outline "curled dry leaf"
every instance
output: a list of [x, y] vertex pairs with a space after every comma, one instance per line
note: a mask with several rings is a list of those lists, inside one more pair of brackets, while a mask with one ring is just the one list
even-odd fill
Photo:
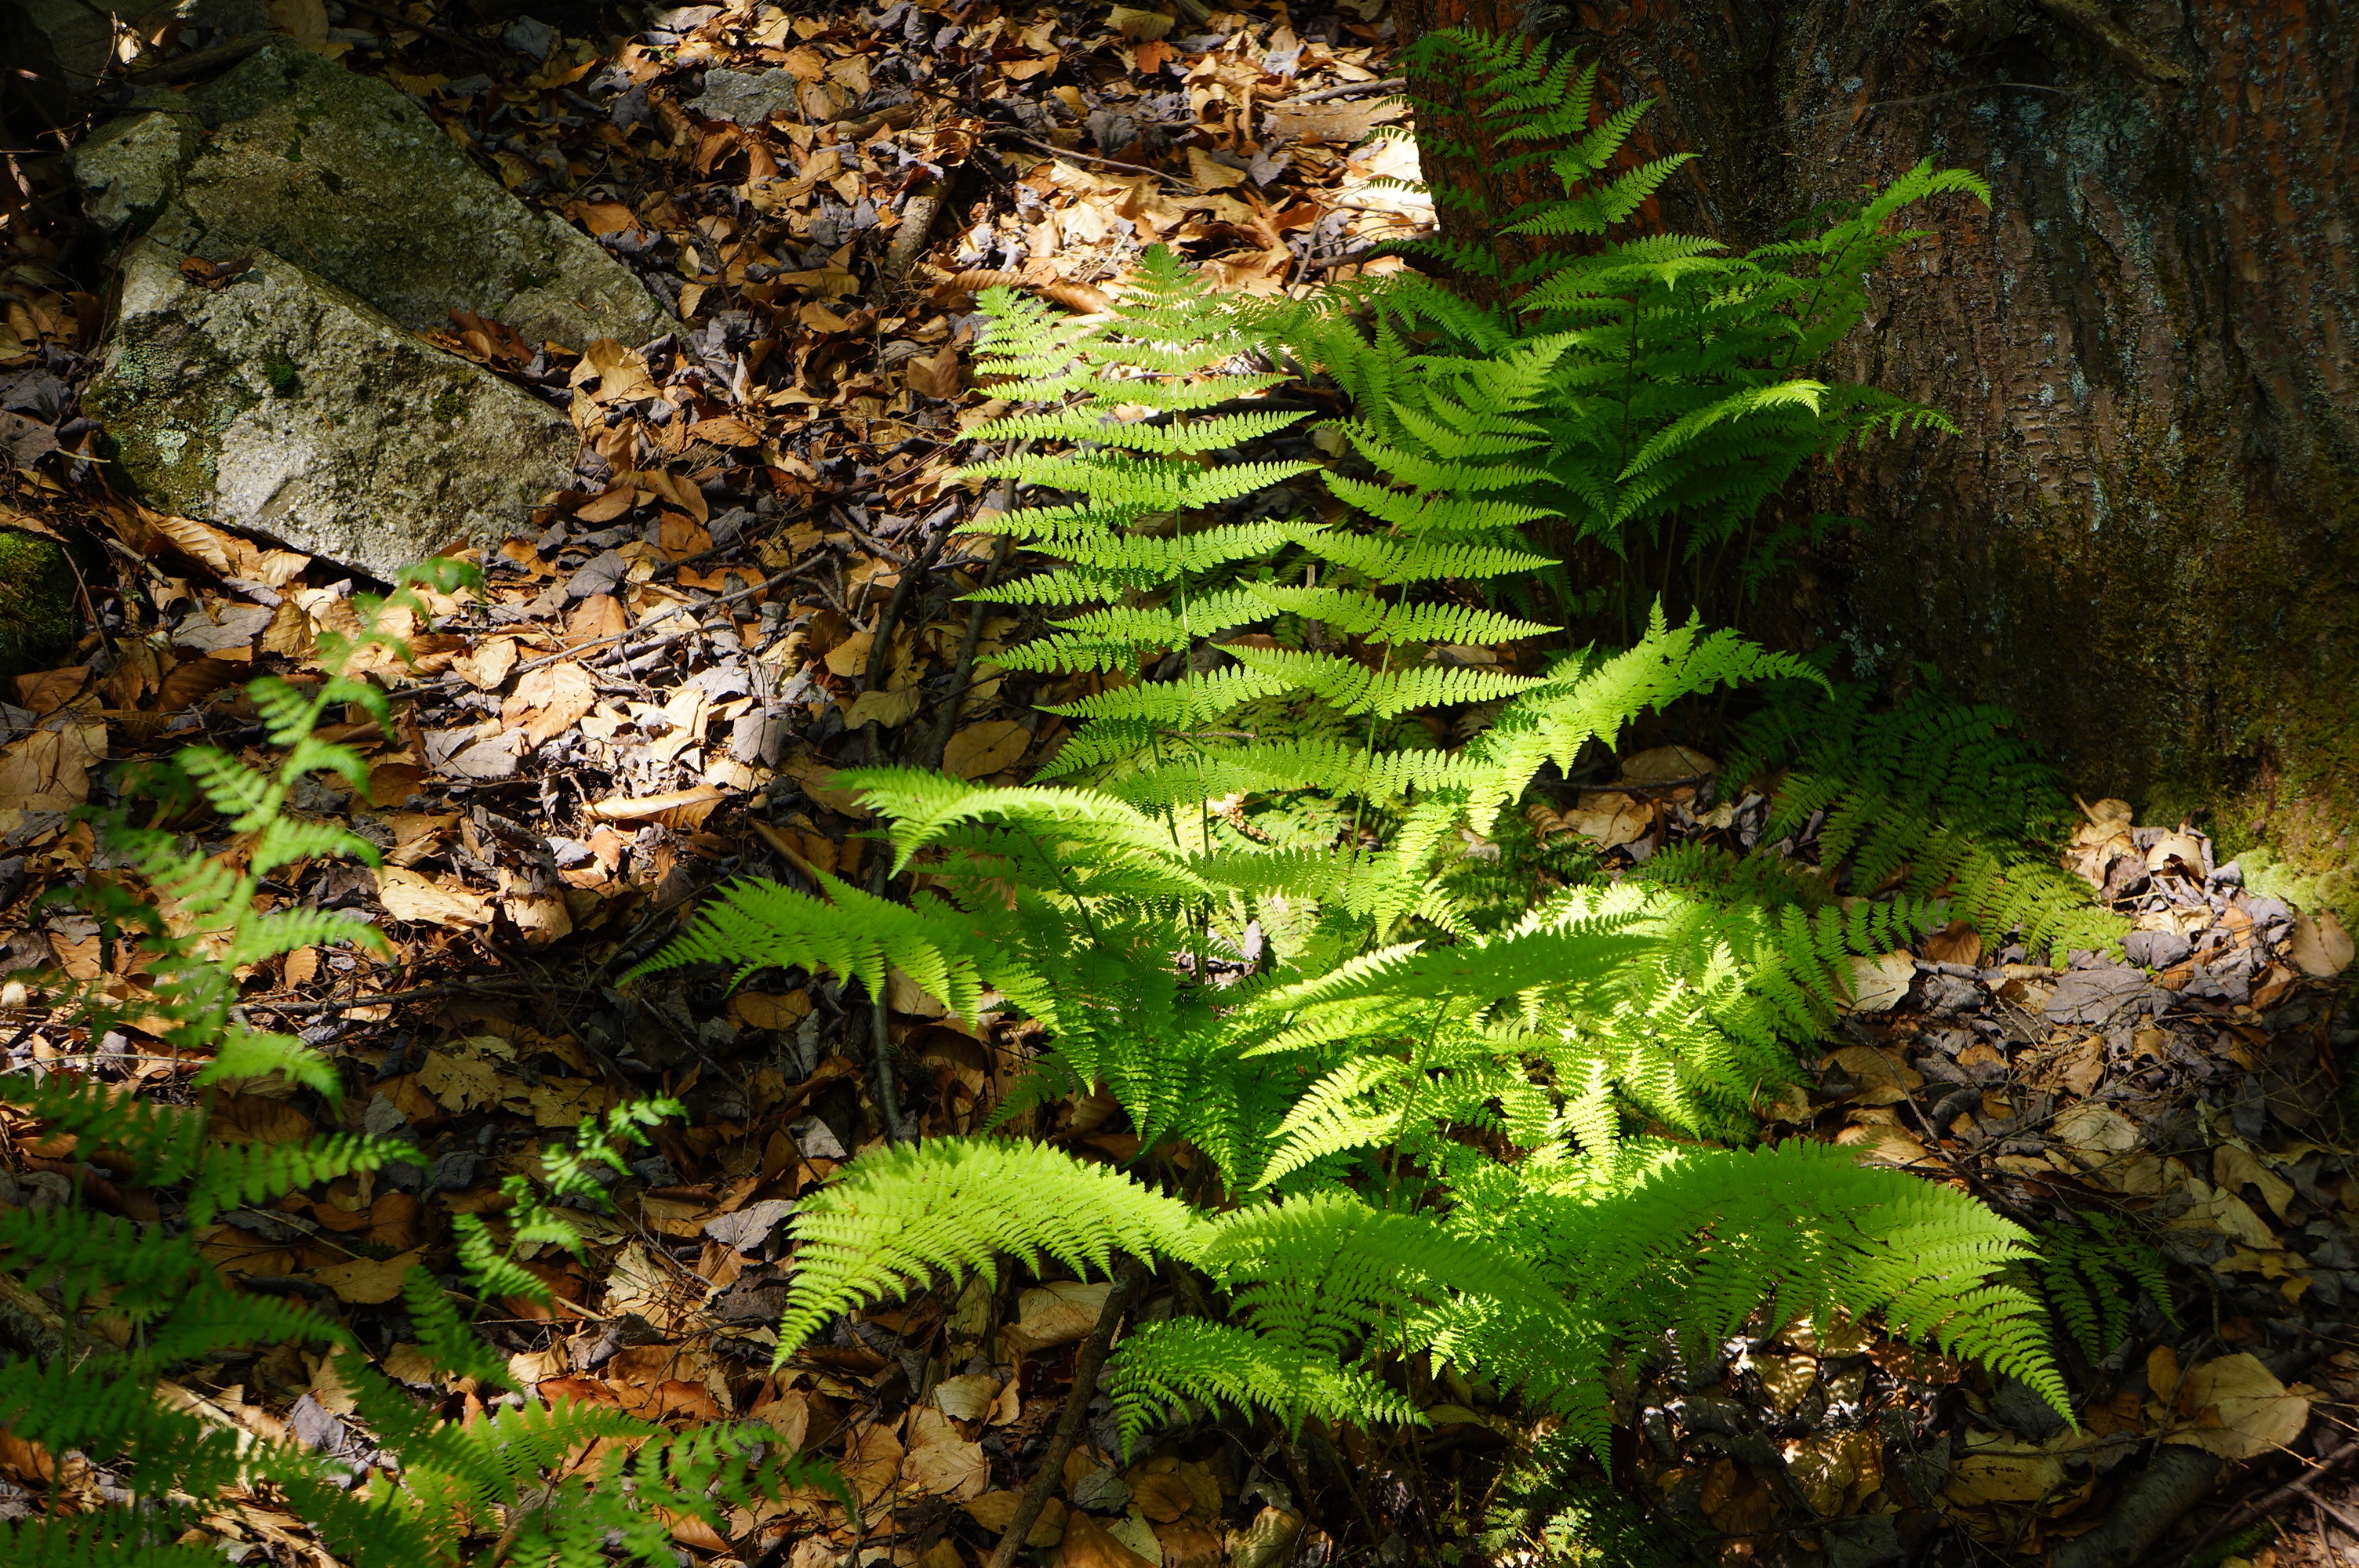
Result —
[[614, 798], [596, 803], [590, 807], [592, 815], [609, 822], [629, 822], [659, 821], [662, 825], [679, 827], [697, 827], [725, 795], [723, 791], [712, 785], [701, 785], [635, 799]]

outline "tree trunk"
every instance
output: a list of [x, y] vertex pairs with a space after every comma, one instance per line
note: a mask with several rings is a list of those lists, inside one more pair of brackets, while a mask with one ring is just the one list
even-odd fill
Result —
[[1839, 640], [1879, 673], [1930, 659], [1962, 689], [2013, 706], [2085, 791], [2128, 794], [2159, 814], [2215, 802], [2231, 849], [2266, 838], [2309, 859], [2344, 861], [2359, 795], [2359, 125], [2354, 125], [2359, 5], [2341, 0], [1578, 0], [1569, 15], [1511, 0], [1396, 0], [1403, 36], [1457, 22], [1527, 27], [1600, 62], [1602, 104], [1655, 96], [1632, 153], [1698, 152], [1659, 195], [1659, 223], [1749, 246], [1930, 157], [1990, 181], [1994, 211], [1951, 203], [1876, 284], [1873, 311], [1828, 369], [1944, 408], [1963, 434], [1882, 440], [1824, 467], [1790, 503], [1862, 519], [1862, 530], [1787, 587], [1766, 628], [1796, 642]]

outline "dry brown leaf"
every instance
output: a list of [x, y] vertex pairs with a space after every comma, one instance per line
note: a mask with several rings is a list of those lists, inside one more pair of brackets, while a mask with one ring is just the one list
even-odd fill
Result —
[[945, 771], [961, 779], [972, 780], [1012, 767], [1021, 757], [1032, 740], [1030, 731], [1015, 720], [989, 720], [965, 726], [953, 735], [944, 750], [942, 764]]
[[1873, 958], [1854, 956], [1848, 959], [1849, 1010], [1855, 1012], [1878, 1012], [1889, 1011], [1904, 998], [1915, 979], [1915, 958], [1905, 950], [1896, 950]]
[[1934, 961], [1971, 966], [1979, 963], [1984, 948], [1981, 935], [1965, 921], [1958, 919], [1926, 939], [1927, 957]]
[[614, 1092], [592, 1080], [552, 1077], [530, 1088], [529, 1100], [536, 1125], [542, 1128], [572, 1127], [585, 1118], [597, 1115], [614, 1104]]
[[1190, 180], [1206, 191], [1226, 189], [1243, 184], [1250, 178], [1246, 170], [1229, 167], [1213, 159], [1203, 149], [1192, 147], [1189, 149]]
[[264, 652], [298, 659], [308, 658], [314, 650], [315, 641], [310, 618], [290, 599], [281, 600], [275, 610], [260, 638], [260, 647]]
[[2304, 975], [2320, 979], [2335, 978], [2353, 963], [2355, 944], [2333, 911], [2325, 910], [2314, 915], [2305, 913], [2296, 914], [2289, 956]]
[[88, 767], [105, 754], [105, 730], [103, 722], [67, 722], [26, 736], [0, 749], [0, 824], [8, 824], [12, 816], [29, 811], [67, 812], [85, 803], [89, 790]]
[[398, 921], [481, 927], [490, 925], [490, 901], [461, 887], [449, 886], [414, 871], [395, 866], [376, 871], [377, 893], [390, 918]]
[[2289, 1182], [2263, 1166], [2248, 1149], [2234, 1144], [2220, 1146], [2213, 1151], [2212, 1180], [2221, 1190], [2236, 1194], [2248, 1184], [2257, 1188], [2266, 1203], [2281, 1222], [2297, 1191]]
[[962, 360], [957, 343], [946, 341], [931, 356], [912, 359], [905, 362], [902, 371], [903, 381], [912, 393], [930, 398], [946, 399], [957, 397], [962, 390]]
[[1224, 1541], [1233, 1568], [1275, 1568], [1291, 1557], [1295, 1542], [1302, 1530], [1302, 1518], [1273, 1506], [1266, 1506], [1245, 1528], [1229, 1531]]
[[944, 1413], [959, 1421], [975, 1422], [986, 1419], [998, 1397], [1002, 1386], [999, 1379], [985, 1374], [966, 1374], [944, 1379], [935, 1386], [933, 1400]]
[[693, 438], [726, 447], [750, 447], [759, 445], [762, 439], [760, 433], [732, 416], [713, 416], [698, 420], [688, 427], [688, 434]]
[[799, 1390], [788, 1390], [770, 1400], [755, 1404], [747, 1412], [749, 1419], [765, 1424], [776, 1432], [789, 1450], [799, 1452], [806, 1444], [811, 1420], [810, 1403], [808, 1396]]
[[591, 815], [609, 822], [660, 821], [665, 826], [690, 828], [699, 827], [725, 795], [724, 791], [709, 784], [634, 799], [616, 797], [591, 805]]
[[873, 646], [873, 633], [864, 630], [853, 633], [830, 649], [823, 660], [829, 671], [842, 679], [858, 679], [864, 674]]
[[651, 380], [644, 358], [611, 338], [597, 338], [588, 344], [571, 375], [572, 384], [579, 389], [594, 378], [600, 383], [598, 390], [588, 395], [596, 403], [633, 402], [660, 396], [660, 388]]
[[897, 727], [914, 716], [922, 699], [921, 688], [912, 686], [900, 691], [875, 690], [863, 693], [844, 714], [844, 727], [851, 730], [872, 721], [888, 729]]
[[920, 1407], [910, 1413], [908, 1444], [901, 1467], [902, 1482], [918, 1492], [963, 1500], [980, 1497], [989, 1487], [990, 1461], [979, 1444], [965, 1439], [942, 1410]]
[[1160, 1568], [1119, 1541], [1086, 1512], [1075, 1510], [1069, 1515], [1056, 1561], [1060, 1568]]
[[897, 1485], [905, 1447], [891, 1426], [879, 1422], [860, 1433], [849, 1443], [840, 1473], [855, 1492], [864, 1508], [869, 1507]]
[[208, 655], [178, 664], [163, 679], [159, 691], [159, 707], [168, 713], [189, 707], [216, 690], [244, 677], [247, 671], [239, 664]]
[[[981, 1527], [994, 1534], [1004, 1534], [1013, 1521], [1020, 1498], [1020, 1493], [1010, 1490], [988, 1492], [965, 1502], [965, 1510]], [[1052, 1497], [1047, 1501], [1026, 1538], [1026, 1545], [1037, 1548], [1053, 1547], [1062, 1540], [1067, 1524], [1067, 1509], [1061, 1500]]]
[[888, 974], [887, 1005], [890, 1011], [928, 1018], [941, 1018], [949, 1016], [950, 1011], [946, 1004], [928, 991], [899, 968], [894, 967]]
[[1617, 782], [1656, 786], [1699, 779], [1716, 771], [1717, 764], [1710, 756], [1682, 745], [1667, 745], [1642, 751], [1621, 762]]
[[215, 1141], [231, 1143], [277, 1144], [297, 1142], [310, 1137], [313, 1130], [310, 1119], [299, 1109], [288, 1102], [260, 1096], [233, 1095], [219, 1099], [207, 1124], [207, 1135]]
[[1623, 792], [1584, 791], [1574, 808], [1562, 814], [1563, 826], [1609, 849], [1633, 843], [1647, 837], [1654, 828], [1656, 815], [1653, 806]]
[[569, 661], [535, 669], [519, 677], [515, 692], [502, 703], [502, 721], [512, 728], [521, 725], [525, 735], [537, 747], [568, 730], [594, 707], [598, 697], [589, 674]]
[[626, 630], [626, 616], [621, 604], [613, 595], [598, 594], [585, 599], [568, 615], [563, 641], [569, 647], [617, 637]]
[[195, 519], [149, 512], [143, 514], [143, 520], [187, 556], [221, 574], [229, 574], [233, 568], [235, 541], [226, 533]]
[[369, 769], [369, 798], [371, 805], [381, 808], [399, 806], [417, 791], [424, 779], [424, 769], [411, 763], [377, 763]]
[[[543, 946], [559, 940], [571, 934], [574, 926], [566, 898], [556, 892], [504, 892], [498, 902], [500, 911], [530, 946]], [[516, 880], [515, 874], [503, 870], [500, 876], [504, 888]]]
[[1187, 1480], [1173, 1470], [1152, 1473], [1133, 1472], [1128, 1478], [1134, 1489], [1134, 1500], [1140, 1512], [1156, 1524], [1168, 1524], [1189, 1513], [1194, 1506], [1194, 1495]]
[[290, 35], [306, 49], [316, 52], [324, 50], [328, 42], [329, 24], [322, 0], [267, 0], [267, 12], [273, 27]]
[[729, 1017], [742, 1027], [791, 1033], [813, 1009], [808, 992], [799, 990], [785, 993], [739, 992], [731, 999], [728, 1009]]
[[449, 1111], [461, 1112], [486, 1108], [506, 1098], [506, 1085], [499, 1072], [490, 1063], [473, 1056], [463, 1056], [438, 1051], [429, 1053], [417, 1072], [417, 1083]]
[[312, 1278], [333, 1292], [340, 1300], [355, 1304], [377, 1304], [398, 1298], [408, 1269], [419, 1263], [423, 1254], [413, 1250], [383, 1260], [361, 1259], [313, 1271]]
[[1176, 18], [1171, 15], [1158, 11], [1135, 9], [1115, 4], [1111, 9], [1107, 20], [1109, 25], [1125, 38], [1136, 42], [1153, 42], [1166, 38], [1171, 30]]
[[518, 645], [516, 638], [501, 637], [486, 640], [466, 654], [453, 660], [450, 668], [479, 690], [492, 691], [502, 686], [518, 661]]
[[17, 704], [38, 716], [45, 716], [56, 712], [82, 693], [91, 677], [92, 670], [87, 665], [20, 675], [13, 677]]
[[2195, 1411], [2197, 1426], [2171, 1433], [2165, 1442], [2197, 1446], [2228, 1459], [2251, 1459], [2286, 1447], [2302, 1433], [2310, 1420], [2310, 1401], [2301, 1394], [2291, 1392], [2253, 1354], [2241, 1353], [2197, 1364], [2187, 1370], [2181, 1405]]
[[2232, 1192], [2220, 1191], [2201, 1178], [2190, 1177], [2184, 1184], [2191, 1201], [2183, 1212], [2169, 1222], [2173, 1228], [2209, 1227], [2258, 1252], [2280, 1250], [2280, 1239], [2244, 1200]]
[[1018, 1321], [1003, 1331], [1003, 1336], [1013, 1353], [1019, 1355], [1086, 1338], [1094, 1327], [1111, 1291], [1110, 1283], [1052, 1282], [1024, 1291], [1019, 1298]]
[[2035, 1503], [2061, 1488], [2065, 1477], [2060, 1460], [2046, 1454], [1979, 1454], [1966, 1455], [1955, 1464], [1942, 1496], [1960, 1506], [1971, 1508], [1992, 1502]]
[[1223, 1568], [1223, 1539], [1211, 1526], [1191, 1518], [1155, 1526], [1155, 1532], [1162, 1552], [1164, 1568]]

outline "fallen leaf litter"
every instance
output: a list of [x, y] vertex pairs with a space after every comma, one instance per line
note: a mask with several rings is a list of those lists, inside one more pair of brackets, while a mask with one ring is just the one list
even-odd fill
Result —
[[[1065, 1281], [931, 1296], [863, 1314], [777, 1375], [767, 1368], [795, 1199], [880, 1136], [837, 989], [802, 977], [727, 999], [675, 979], [622, 996], [608, 982], [700, 892], [733, 872], [862, 874], [868, 848], [829, 773], [878, 747], [973, 778], [1019, 778], [1060, 737], [1034, 707], [1069, 695], [987, 673], [1017, 622], [987, 615], [964, 670], [965, 589], [989, 564], [952, 543], [875, 650], [879, 613], [944, 530], [990, 499], [951, 477], [991, 400], [961, 385], [974, 290], [999, 282], [1101, 309], [1131, 255], [1156, 240], [1184, 247], [1225, 287], [1271, 292], [1348, 269], [1358, 251], [1430, 222], [1429, 202], [1370, 182], [1415, 172], [1406, 143], [1360, 144], [1388, 121], [1390, 24], [1380, 2], [1308, 18], [1180, 4], [1181, 16], [912, 5], [820, 17], [766, 6], [670, 9], [617, 51], [527, 20], [435, 70], [416, 29], [365, 10], [320, 41], [414, 97], [514, 191], [579, 223], [690, 326], [686, 337], [564, 351], [465, 315], [426, 337], [567, 410], [584, 443], [578, 481], [482, 558], [486, 597], [432, 603], [388, 735], [352, 716], [374, 772], [365, 799], [322, 782], [298, 804], [380, 844], [384, 871], [317, 866], [277, 897], [383, 914], [403, 961], [308, 948], [248, 979], [248, 1000], [353, 1064], [352, 1127], [416, 1136], [430, 1162], [223, 1217], [201, 1240], [225, 1272], [343, 1311], [390, 1374], [423, 1385], [427, 1368], [386, 1310], [409, 1261], [444, 1261], [449, 1214], [498, 1211], [500, 1176], [536, 1166], [540, 1138], [630, 1091], [679, 1094], [693, 1109], [617, 1189], [618, 1217], [583, 1216], [594, 1260], [538, 1260], [559, 1307], [514, 1301], [497, 1331], [530, 1391], [687, 1422], [750, 1415], [837, 1455], [873, 1514], [860, 1539], [827, 1498], [798, 1496], [685, 1548], [749, 1557], [787, 1538], [798, 1568], [858, 1545], [942, 1568], [1006, 1525], [1106, 1287]], [[2264, 1466], [2288, 1449], [2324, 1453], [2359, 1391], [2359, 1354], [2338, 1338], [2359, 1279], [2359, 1180], [2321, 1119], [2351, 1032], [2332, 1000], [2353, 944], [2333, 918], [2246, 892], [2201, 837], [2093, 805], [2072, 866], [2136, 920], [2126, 964], [2083, 954], [2056, 971], [1953, 931], [1858, 967], [1841, 1042], [1765, 1117], [1773, 1136], [1823, 1136], [2045, 1219], [2063, 1208], [2125, 1217], [2170, 1260], [2177, 1322], [2143, 1310], [2120, 1364], [2073, 1368], [2082, 1428], [1951, 1363], [1844, 1324], [1795, 1324], [1704, 1368], [1618, 1390], [1638, 1489], [1721, 1562], [1877, 1551], [1947, 1530], [2029, 1561], [2096, 1523], [2117, 1480], [2159, 1441]], [[74, 663], [20, 677], [0, 716], [0, 992], [16, 1064], [68, 1062], [162, 1093], [188, 1070], [148, 1040], [51, 1032], [21, 973], [49, 964], [136, 999], [138, 976], [102, 974], [100, 933], [79, 914], [27, 914], [37, 892], [92, 868], [91, 833], [68, 818], [108, 763], [203, 736], [236, 749], [261, 739], [237, 683], [306, 665], [319, 631], [351, 624], [350, 581], [330, 565], [103, 494], [93, 427], [71, 410], [101, 305], [19, 244], [0, 341], [12, 525], [94, 524], [125, 574]], [[1029, 1539], [1071, 1563], [1269, 1564], [1319, 1554], [1287, 1481], [1212, 1436], [1122, 1465], [1098, 1422]], [[1679, 836], [1758, 833], [1758, 796], [1701, 811], [1704, 757], [1632, 758], [1628, 783], [1564, 802], [1537, 826], [1632, 860]], [[1021, 1035], [959, 1021], [897, 984], [893, 1037], [929, 1133], [970, 1130], [1022, 1065]], [[288, 1349], [166, 1396], [367, 1465], [333, 1375]], [[54, 1204], [74, 1185], [138, 1218], [159, 1211], [58, 1152], [22, 1142], [0, 1201]], [[1482, 1390], [1448, 1380], [1428, 1389], [1436, 1463], [1498, 1449], [1513, 1428]], [[316, 1105], [264, 1092], [223, 1106], [220, 1136], [277, 1142], [315, 1130]], [[1131, 1154], [1100, 1096], [1046, 1110], [1076, 1150]], [[225, 1539], [300, 1547], [297, 1523], [257, 1504], [219, 1527]]]

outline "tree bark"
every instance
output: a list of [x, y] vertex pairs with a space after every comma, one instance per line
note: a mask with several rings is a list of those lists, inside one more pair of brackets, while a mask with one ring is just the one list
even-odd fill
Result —
[[2323, 0], [1597, 0], [1542, 14], [1549, 0], [1396, 0], [1403, 36], [1453, 23], [1535, 30], [1600, 62], [1601, 105], [1655, 96], [1631, 154], [1699, 153], [1659, 193], [1657, 223], [1749, 246], [1930, 157], [1990, 181], [1993, 211], [1950, 203], [1876, 282], [1870, 316], [1827, 368], [1945, 409], [1963, 432], [1885, 440], [1827, 465], [1785, 502], [1863, 520], [1848, 544], [1810, 561], [1756, 627], [1796, 643], [1843, 642], [1855, 665], [1886, 675], [1930, 659], [1960, 688], [2014, 707], [2083, 790], [2128, 795], [2159, 816], [2213, 802], [2231, 851], [2259, 838], [2310, 859], [2345, 861], [2359, 792], [2359, 385], [2358, 133], [2359, 4]]

